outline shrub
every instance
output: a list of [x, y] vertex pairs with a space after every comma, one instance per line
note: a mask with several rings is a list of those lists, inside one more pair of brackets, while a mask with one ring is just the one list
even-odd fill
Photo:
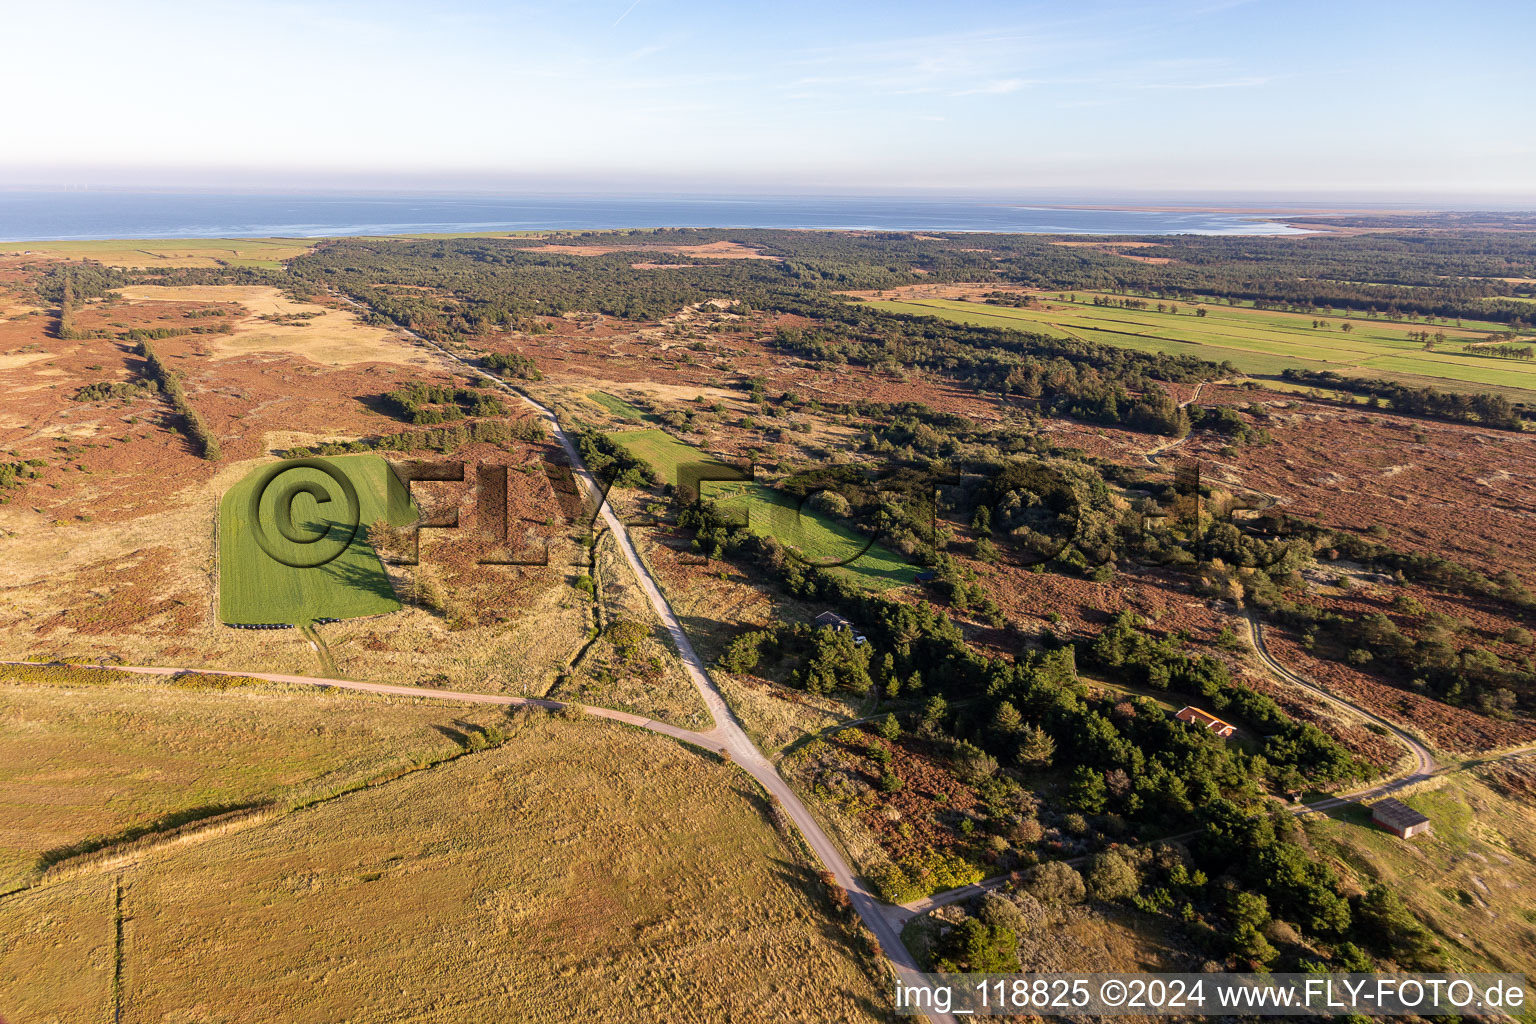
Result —
[[1053, 861], [1040, 865], [1032, 870], [1024, 885], [1025, 891], [1044, 902], [1063, 903], [1079, 903], [1085, 898], [1086, 890], [1082, 875], [1069, 865], [1059, 861]]
[[1011, 899], [999, 893], [991, 892], [984, 895], [978, 912], [979, 920], [992, 927], [1008, 929], [1016, 935], [1024, 935], [1029, 929], [1029, 919], [1020, 907]]
[[1135, 894], [1140, 886], [1140, 879], [1134, 867], [1119, 853], [1107, 850], [1092, 857], [1086, 879], [1087, 892], [1096, 899], [1106, 901], [1126, 899]]
[[642, 643], [649, 637], [650, 633], [644, 624], [631, 619], [617, 619], [604, 630], [604, 636], [614, 647], [620, 658], [626, 662], [633, 660], [637, 654]]
[[950, 932], [940, 941], [933, 964], [935, 970], [948, 973], [1015, 973], [1020, 969], [1017, 951], [1017, 937], [1011, 929], [988, 925], [975, 918], [968, 918]]

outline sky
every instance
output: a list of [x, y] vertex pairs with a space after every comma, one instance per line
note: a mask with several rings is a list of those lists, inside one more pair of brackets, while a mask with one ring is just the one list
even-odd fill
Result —
[[1068, 3], [606, 0], [575, 2], [339, 2], [16, 0], [5, 6], [7, 125], [0, 146], [0, 185], [96, 186], [517, 188], [609, 192], [699, 192], [1190, 193], [1319, 197], [1536, 196], [1536, 3], [1510, 2], [1239, 0]]

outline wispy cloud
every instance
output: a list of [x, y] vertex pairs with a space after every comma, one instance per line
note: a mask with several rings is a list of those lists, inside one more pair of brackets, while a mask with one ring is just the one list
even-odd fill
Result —
[[1272, 76], [1247, 76], [1242, 78], [1212, 81], [1178, 82], [1150, 82], [1138, 84], [1136, 88], [1150, 90], [1201, 90], [1261, 87], [1275, 80]]
[[983, 95], [1004, 95], [1016, 92], [1027, 87], [1030, 83], [1020, 78], [1008, 78], [988, 82], [980, 86], [953, 91], [949, 95], [956, 96]]
[[642, 0], [634, 0], [614, 21], [610, 26], [610, 31], [618, 26], [639, 4]]

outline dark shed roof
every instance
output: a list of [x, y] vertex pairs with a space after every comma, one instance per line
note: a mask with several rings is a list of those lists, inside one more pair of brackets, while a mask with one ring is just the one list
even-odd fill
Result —
[[1403, 829], [1428, 822], [1429, 818], [1394, 798], [1386, 798], [1370, 806], [1375, 820], [1399, 829]]

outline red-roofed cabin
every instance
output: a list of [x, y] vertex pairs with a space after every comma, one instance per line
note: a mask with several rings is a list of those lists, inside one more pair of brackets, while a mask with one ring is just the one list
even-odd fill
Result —
[[1186, 706], [1176, 713], [1175, 717], [1180, 720], [1201, 726], [1213, 732], [1220, 737], [1229, 738], [1235, 733], [1236, 727], [1200, 709], [1190, 706]]

